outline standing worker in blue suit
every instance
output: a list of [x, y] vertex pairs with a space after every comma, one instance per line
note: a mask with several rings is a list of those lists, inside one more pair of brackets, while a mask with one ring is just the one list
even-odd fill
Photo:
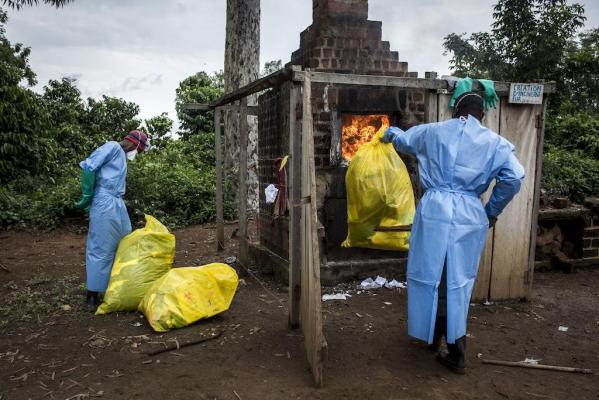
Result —
[[79, 164], [82, 169], [82, 197], [76, 204], [76, 208], [89, 210], [89, 226], [86, 249], [87, 299], [87, 308], [94, 313], [99, 304], [98, 293], [103, 293], [107, 288], [116, 251], [119, 243], [122, 238], [131, 232], [131, 224], [123, 198], [126, 186], [127, 166], [127, 160], [133, 161], [137, 154], [147, 149], [148, 141], [146, 134], [138, 130], [129, 132], [121, 142], [110, 141], [99, 147], [86, 159]]
[[[383, 141], [394, 145], [398, 152], [412, 154], [417, 157], [421, 182], [426, 191], [417, 208], [410, 241], [407, 276], [408, 284], [408, 335], [430, 343], [430, 349], [438, 352], [442, 336], [446, 337], [448, 353], [438, 355], [438, 360], [454, 372], [463, 374], [465, 370], [465, 339], [469, 303], [488, 229], [493, 226], [499, 215], [519, 190], [524, 176], [524, 169], [515, 156], [514, 145], [481, 124], [484, 113], [482, 97], [474, 92], [466, 92], [456, 99], [452, 119], [444, 122], [419, 125], [404, 132], [393, 126], [386, 131]], [[483, 208], [480, 198], [494, 179], [496, 183], [489, 201]]]

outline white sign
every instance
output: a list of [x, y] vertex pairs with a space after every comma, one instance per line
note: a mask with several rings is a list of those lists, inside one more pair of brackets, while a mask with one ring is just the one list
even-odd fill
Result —
[[540, 84], [511, 83], [510, 87], [509, 100], [510, 103], [528, 104], [542, 104], [544, 85]]

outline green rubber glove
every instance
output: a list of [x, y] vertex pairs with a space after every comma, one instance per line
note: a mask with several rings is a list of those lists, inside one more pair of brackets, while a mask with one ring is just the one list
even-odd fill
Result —
[[458, 97], [464, 93], [472, 91], [473, 81], [471, 78], [467, 77], [466, 78], [460, 79], [457, 83], [452, 95], [452, 97], [450, 101], [450, 107], [453, 108], [456, 101]]
[[76, 208], [81, 209], [87, 209], [89, 206], [93, 197], [96, 176], [94, 172], [83, 169], [82, 172], [82, 194], [81, 198], [75, 205]]
[[486, 111], [491, 108], [496, 108], [499, 100], [494, 87], [494, 82], [490, 80], [483, 79], [479, 79], [480, 84], [484, 89], [484, 94], [483, 99], [485, 112]]

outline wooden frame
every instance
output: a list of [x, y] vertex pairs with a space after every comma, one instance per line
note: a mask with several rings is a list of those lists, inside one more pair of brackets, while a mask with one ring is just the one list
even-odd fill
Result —
[[[326, 356], [327, 348], [327, 343], [324, 337], [322, 326], [320, 269], [320, 249], [319, 245], [316, 188], [313, 127], [310, 73], [308, 69], [305, 73], [303, 84], [303, 91], [301, 153], [301, 220], [300, 227], [301, 261], [300, 325], [304, 335], [307, 358], [310, 365], [315, 385], [320, 388], [323, 384], [323, 362]], [[294, 233], [299, 228], [294, 226], [290, 228]]]
[[292, 84], [290, 91], [290, 98], [289, 121], [290, 130], [289, 135], [289, 145], [290, 149], [289, 154], [289, 218], [290, 222], [289, 235], [289, 285], [289, 326], [292, 330], [300, 327], [300, 313], [299, 309], [301, 293], [301, 252], [300, 237], [301, 233], [299, 229], [301, 214], [301, 154], [302, 146], [300, 133], [301, 123], [297, 117], [298, 106], [302, 105], [301, 100], [301, 87], [296, 84]]
[[239, 256], [238, 260], [240, 265], [246, 269], [249, 267], [249, 255], [247, 231], [247, 162], [248, 132], [249, 130], [247, 118], [247, 97], [240, 99], [239, 110], [239, 125], [240, 129], [239, 138], [239, 177], [238, 188], [239, 192], [238, 201], [239, 230], [238, 234], [239, 240]]
[[224, 250], [225, 243], [224, 238], [224, 228], [223, 205], [223, 173], [222, 158], [221, 131], [221, 111], [218, 107], [214, 112], [215, 144], [216, 179], [216, 222], [217, 226], [216, 239], [216, 248], [218, 252]]

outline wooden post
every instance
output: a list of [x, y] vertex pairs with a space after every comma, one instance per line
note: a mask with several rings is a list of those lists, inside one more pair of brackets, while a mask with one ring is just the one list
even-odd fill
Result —
[[301, 327], [304, 335], [307, 358], [311, 368], [315, 385], [320, 388], [323, 383], [323, 361], [326, 356], [327, 344], [322, 331], [321, 297], [320, 274], [320, 251], [319, 247], [316, 187], [315, 174], [313, 124], [311, 101], [311, 74], [308, 69], [304, 74], [303, 96], [302, 133], [301, 188], [301, 205], [302, 212], [301, 219], [301, 238], [302, 252], [300, 312]]
[[542, 106], [529, 104], [509, 104], [507, 98], [502, 97], [500, 108], [500, 135], [508, 140], [515, 146], [516, 156], [527, 173], [523, 179], [520, 191], [500, 215], [494, 229], [490, 294], [490, 301], [524, 298], [528, 295], [528, 280], [530, 256], [530, 237], [533, 224], [533, 208], [535, 185], [535, 170], [537, 166], [538, 142], [538, 124], [536, 120], [537, 115], [541, 113]]
[[541, 112], [538, 116], [537, 124], [538, 126], [536, 163], [534, 188], [533, 209], [529, 255], [529, 261], [527, 279], [527, 295], [531, 294], [534, 270], [537, 233], [538, 218], [540, 198], [540, 188], [542, 173], [543, 155], [546, 115], [548, 96], [544, 94]]
[[216, 221], [217, 225], [216, 240], [216, 251], [223, 251], [225, 246], [224, 231], [223, 202], [223, 181], [222, 158], [221, 133], [221, 110], [217, 107], [214, 111], [215, 145], [216, 177]]
[[300, 99], [300, 95], [301, 87], [293, 82], [290, 84], [289, 133], [289, 200], [290, 204], [289, 211], [289, 314], [289, 329], [298, 329], [300, 322], [301, 266], [301, 253], [302, 249], [301, 245], [300, 228], [301, 207], [300, 203], [301, 195], [301, 131], [298, 126], [297, 113], [298, 100]]
[[245, 97], [240, 100], [239, 109], [239, 125], [240, 129], [239, 136], [239, 184], [238, 182], [239, 193], [238, 197], [239, 201], [238, 207], [239, 219], [239, 262], [241, 266], [247, 270], [249, 266], [247, 231], [247, 161], [248, 133], [247, 108], [247, 98]]

